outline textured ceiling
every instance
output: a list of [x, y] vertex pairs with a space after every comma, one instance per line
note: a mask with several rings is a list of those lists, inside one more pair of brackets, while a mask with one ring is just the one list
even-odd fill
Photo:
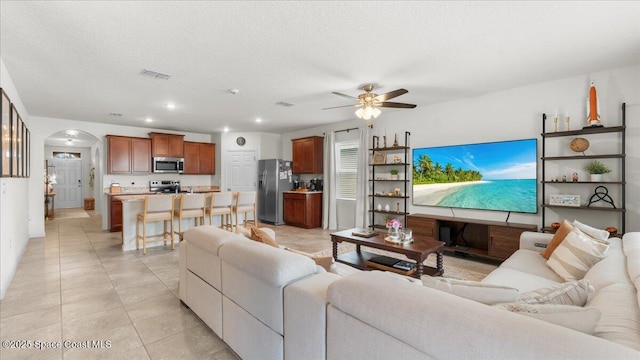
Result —
[[[540, 82], [640, 63], [640, 1], [494, 2], [415, 2], [395, 1], [391, 2], [205, 1], [4, 1], [0, 2], [0, 54], [30, 115], [194, 132], [220, 132], [226, 125], [233, 131], [262, 131], [280, 133], [354, 118], [353, 108], [326, 110], [321, 108], [349, 104], [349, 100], [330, 93], [336, 91], [356, 96], [361, 85], [375, 82], [378, 94], [404, 87], [410, 92], [393, 101], [414, 103], [419, 106]], [[144, 68], [172, 75], [167, 81], [141, 75]], [[394, 111], [416, 111], [401, 109], [383, 109], [383, 116]], [[275, 105], [278, 101], [295, 104], [291, 108]], [[234, 87], [241, 91], [236, 96], [227, 92]], [[176, 109], [168, 110], [165, 104], [174, 102]], [[155, 120], [150, 125], [143, 121], [149, 116]], [[124, 114], [116, 118], [109, 113]]]

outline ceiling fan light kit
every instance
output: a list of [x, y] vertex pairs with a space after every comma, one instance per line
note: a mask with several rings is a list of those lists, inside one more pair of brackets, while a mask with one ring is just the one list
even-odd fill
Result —
[[372, 92], [374, 87], [371, 83], [362, 87], [365, 93], [359, 95], [357, 98], [337, 92], [333, 92], [334, 94], [354, 100], [359, 102], [353, 105], [349, 105], [326, 108], [322, 110], [354, 106], [359, 108], [355, 113], [356, 116], [361, 119], [367, 120], [369, 128], [372, 126], [371, 121], [372, 118], [377, 118], [381, 113], [380, 107], [405, 108], [415, 108], [417, 105], [404, 103], [390, 102], [386, 101], [409, 92], [405, 89], [399, 89], [380, 95]]

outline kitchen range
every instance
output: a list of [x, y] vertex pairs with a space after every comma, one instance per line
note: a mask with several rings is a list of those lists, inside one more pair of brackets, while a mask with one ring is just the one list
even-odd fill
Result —
[[[149, 191], [157, 194], [164, 193], [187, 193], [188, 191], [182, 189], [180, 184], [180, 180], [151, 180], [149, 183]], [[193, 187], [191, 187], [191, 193], [192, 191]]]

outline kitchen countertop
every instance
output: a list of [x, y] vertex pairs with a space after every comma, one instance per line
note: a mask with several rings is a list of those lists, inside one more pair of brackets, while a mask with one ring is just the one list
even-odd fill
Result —
[[[172, 194], [170, 193], [158, 193], [150, 192], [148, 187], [122, 187], [120, 193], [111, 193], [109, 188], [104, 189], [104, 194], [108, 196], [132, 196], [137, 195], [142, 196], [146, 195], [163, 194]], [[188, 190], [183, 190], [179, 193], [189, 193], [191, 188], [193, 187], [193, 193], [203, 193], [220, 192], [220, 186], [184, 186], [183, 189], [190, 189]]]
[[323, 192], [321, 191], [298, 191], [292, 190], [290, 191], [283, 191], [283, 193], [287, 193], [304, 194], [320, 194]]

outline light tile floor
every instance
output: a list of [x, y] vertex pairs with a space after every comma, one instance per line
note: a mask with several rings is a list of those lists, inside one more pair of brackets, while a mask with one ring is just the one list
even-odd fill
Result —
[[[10, 349], [3, 346], [0, 350], [0, 359], [237, 359], [236, 355], [190, 310], [181, 304], [178, 298], [178, 248], [174, 251], [164, 247], [149, 248], [145, 257], [141, 251], [122, 252], [120, 245], [120, 233], [111, 233], [101, 230], [101, 218], [89, 210], [90, 218], [65, 218], [65, 209], [56, 209], [56, 215], [62, 218], [46, 222], [46, 237], [31, 239], [4, 298], [0, 303], [0, 340], [28, 341], [29, 349]], [[61, 343], [62, 348], [36, 349], [37, 341], [40, 345]], [[102, 347], [90, 349], [86, 348], [87, 341], [102, 341]]]

